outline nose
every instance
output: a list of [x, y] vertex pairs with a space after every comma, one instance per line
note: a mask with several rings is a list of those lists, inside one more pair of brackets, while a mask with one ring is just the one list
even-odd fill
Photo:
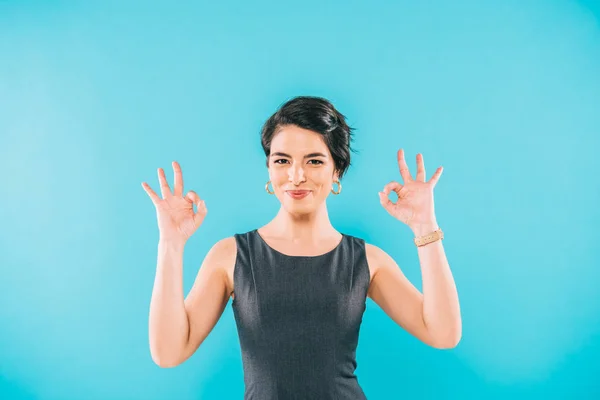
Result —
[[303, 169], [301, 167], [297, 166], [291, 166], [288, 171], [289, 179], [294, 185], [298, 185], [305, 180], [304, 173]]

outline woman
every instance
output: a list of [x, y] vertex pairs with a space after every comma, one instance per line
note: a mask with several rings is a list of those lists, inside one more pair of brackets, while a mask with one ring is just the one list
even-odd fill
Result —
[[[404, 185], [391, 181], [379, 194], [381, 204], [391, 215], [409, 226], [414, 233], [423, 276], [423, 295], [408, 281], [393, 259], [381, 249], [360, 239], [337, 231], [329, 220], [326, 204], [328, 194], [339, 195], [342, 189], [340, 180], [350, 165], [351, 128], [346, 124], [344, 116], [327, 100], [315, 97], [297, 97], [284, 104], [263, 126], [261, 142], [266, 155], [269, 178], [265, 189], [282, 203], [279, 212], [269, 223], [257, 229], [220, 240], [208, 251], [189, 294], [185, 299], [182, 286], [182, 262], [185, 243], [202, 223], [207, 213], [205, 202], [192, 190], [184, 196], [181, 166], [173, 162], [175, 176], [173, 193], [168, 185], [163, 170], [158, 170], [162, 199], [144, 182], [143, 186], [156, 207], [160, 235], [156, 276], [151, 302], [149, 334], [152, 359], [161, 367], [174, 367], [189, 358], [211, 332], [231, 297], [242, 353], [246, 399], [366, 399], [354, 372], [356, 367], [355, 352], [367, 295], [394, 321], [426, 344], [440, 349], [456, 347], [461, 335], [461, 321], [457, 293], [441, 242], [442, 235], [434, 213], [433, 190], [442, 172], [441, 166], [426, 183], [423, 157], [417, 154], [417, 178], [411, 178], [402, 149], [397, 154]], [[387, 199], [392, 189], [399, 195], [396, 204]]]

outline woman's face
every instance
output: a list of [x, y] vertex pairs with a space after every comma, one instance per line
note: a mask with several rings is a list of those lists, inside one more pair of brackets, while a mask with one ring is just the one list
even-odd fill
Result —
[[[333, 182], [339, 177], [334, 172], [334, 162], [327, 146], [324, 142], [320, 134], [292, 125], [286, 125], [272, 139], [268, 167], [271, 183], [275, 194], [287, 211], [293, 213], [310, 213], [323, 203], [331, 191]], [[305, 191], [299, 196], [294, 196], [296, 192]]]

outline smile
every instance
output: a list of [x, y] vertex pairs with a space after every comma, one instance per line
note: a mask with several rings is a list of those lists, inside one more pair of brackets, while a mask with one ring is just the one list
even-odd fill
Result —
[[310, 195], [310, 191], [286, 191], [286, 195], [287, 194], [294, 199], [302, 199], [308, 195], [309, 193]]

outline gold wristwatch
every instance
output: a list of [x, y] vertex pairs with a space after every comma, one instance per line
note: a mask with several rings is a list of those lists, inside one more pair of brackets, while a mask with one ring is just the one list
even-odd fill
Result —
[[430, 234], [414, 238], [414, 241], [417, 247], [420, 247], [433, 242], [443, 239], [444, 235], [442, 230], [438, 229]]

